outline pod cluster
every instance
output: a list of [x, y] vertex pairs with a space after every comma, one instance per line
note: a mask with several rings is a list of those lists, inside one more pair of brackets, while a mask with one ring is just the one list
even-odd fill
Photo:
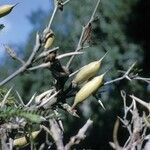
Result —
[[82, 86], [80, 90], [76, 93], [73, 105], [72, 104], [72, 109], [74, 109], [77, 104], [85, 100], [86, 99], [98, 90], [98, 88], [102, 85], [105, 73], [101, 74], [103, 75], [96, 76], [96, 75], [99, 70], [100, 69], [102, 60], [104, 59], [107, 53], [100, 59], [100, 60], [92, 62], [82, 67], [73, 80], [72, 83], [77, 85], [82, 83], [87, 82], [87, 83]]

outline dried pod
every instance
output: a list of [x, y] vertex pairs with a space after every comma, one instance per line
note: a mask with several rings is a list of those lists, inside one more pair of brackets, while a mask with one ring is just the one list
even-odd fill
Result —
[[73, 110], [75, 106], [79, 103], [83, 101], [91, 95], [102, 85], [103, 81], [103, 80], [105, 73], [101, 75], [94, 78], [83, 86], [78, 92], [75, 97], [74, 103], [72, 107]]
[[4, 5], [0, 6], [0, 18], [6, 16], [4, 15], [8, 15], [12, 10], [18, 3], [14, 5]]
[[57, 52], [55, 51], [50, 53], [45, 57], [44, 61], [45, 63], [50, 62], [52, 62], [56, 60]]
[[[13, 145], [14, 146], [16, 146], [21, 147], [26, 145], [27, 143], [28, 145], [28, 142], [25, 136], [24, 137], [18, 138], [14, 140]], [[38, 135], [40, 131], [35, 131], [31, 133], [32, 137], [32, 139], [35, 139]], [[30, 134], [26, 135], [29, 136], [29, 135]]]
[[53, 43], [55, 36], [52, 30], [49, 30], [51, 31], [47, 33], [45, 38], [46, 38], [44, 46], [45, 49], [49, 49]]
[[81, 69], [77, 74], [73, 81], [72, 82], [76, 84], [82, 83], [86, 81], [92, 77], [95, 76], [99, 69], [100, 69], [101, 63], [104, 58], [107, 54], [107, 52], [100, 60], [92, 62], [88, 64], [81, 68]]
[[58, 4], [58, 6], [59, 10], [63, 11], [63, 1], [61, 0], [57, 0]]

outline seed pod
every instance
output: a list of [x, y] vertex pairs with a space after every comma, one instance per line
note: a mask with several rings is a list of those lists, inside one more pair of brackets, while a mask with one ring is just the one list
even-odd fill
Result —
[[51, 31], [47, 33], [45, 38], [46, 38], [45, 44], [44, 47], [45, 49], [49, 49], [53, 43], [55, 37], [53, 31], [51, 29]]
[[0, 18], [6, 16], [4, 15], [8, 15], [12, 10], [18, 3], [14, 5], [4, 5], [0, 6]]
[[103, 81], [103, 80], [105, 73], [101, 75], [94, 78], [83, 86], [78, 92], [75, 97], [74, 103], [72, 107], [73, 110], [75, 106], [79, 103], [83, 101], [91, 95], [102, 85]]
[[[17, 147], [26, 146], [24, 145], [28, 144], [28, 142], [25, 136], [24, 137], [18, 138], [14, 140], [13, 145], [14, 146], [19, 146]], [[35, 139], [38, 135], [40, 131], [35, 131], [31, 133], [32, 137], [32, 139]], [[30, 134], [26, 135], [29, 136], [29, 135]]]
[[77, 74], [73, 81], [72, 82], [76, 84], [78, 84], [82, 83], [86, 81], [92, 77], [95, 76], [99, 69], [100, 69], [101, 63], [104, 58], [107, 54], [107, 52], [100, 60], [92, 62], [86, 65], [82, 68], [81, 69]]

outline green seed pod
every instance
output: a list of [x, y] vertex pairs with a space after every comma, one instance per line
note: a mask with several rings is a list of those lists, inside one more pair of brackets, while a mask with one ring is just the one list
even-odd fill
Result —
[[53, 43], [55, 36], [52, 30], [51, 31], [47, 33], [46, 38], [46, 39], [44, 47], [45, 49], [49, 49]]
[[[16, 146], [21, 147], [26, 145], [27, 143], [28, 145], [28, 142], [25, 136], [24, 137], [18, 138], [14, 140], [13, 145], [14, 146]], [[35, 139], [38, 135], [40, 131], [35, 131], [31, 133], [32, 137], [32, 139]], [[29, 136], [29, 135], [30, 134], [26, 135]]]
[[5, 16], [8, 15], [17, 4], [13, 5], [4, 5], [0, 6], [0, 18]]
[[101, 63], [104, 58], [107, 54], [107, 52], [100, 60], [92, 62], [88, 64], [81, 68], [81, 69], [77, 74], [73, 81], [72, 82], [76, 84], [78, 84], [82, 83], [86, 81], [92, 77], [95, 76], [99, 69], [100, 69]]
[[79, 103], [83, 101], [91, 95], [102, 85], [103, 81], [103, 80], [105, 73], [101, 75], [94, 78], [83, 86], [78, 92], [75, 97], [74, 103], [72, 107], [73, 110], [75, 106]]

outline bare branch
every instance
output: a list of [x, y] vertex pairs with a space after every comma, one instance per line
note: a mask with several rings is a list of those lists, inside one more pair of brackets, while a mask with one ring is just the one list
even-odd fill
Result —
[[59, 126], [56, 120], [54, 119], [52, 119], [48, 122], [50, 122], [50, 131], [51, 135], [55, 142], [57, 149], [58, 150], [65, 150], [65, 148], [63, 144], [63, 135], [62, 131]]
[[38, 33], [36, 36], [36, 43], [34, 48], [31, 54], [26, 63], [22, 66], [15, 72], [1, 82], [0, 81], [0, 86], [2, 86], [15, 77], [21, 73], [25, 71], [26, 71], [26, 70], [31, 64], [37, 52], [40, 48], [41, 44], [40, 46], [40, 38]]
[[48, 103], [56, 96], [57, 96], [60, 91], [58, 91], [56, 92], [47, 99], [45, 101], [41, 101], [43, 102], [38, 106], [36, 107], [38, 108], [42, 107]]
[[148, 103], [138, 98], [133, 95], [130, 95], [131, 98], [139, 103], [149, 110], [150, 113], [150, 103]]
[[9, 47], [10, 46], [4, 45], [6, 51], [9, 55], [9, 56], [13, 58], [11, 59], [14, 59], [18, 61], [22, 64], [26, 63], [21, 59], [18, 57], [17, 56], [17, 55], [14, 50]]
[[53, 48], [49, 50], [45, 51], [38, 55], [34, 61], [34, 62], [42, 58], [47, 56], [49, 54], [58, 50], [59, 48], [60, 47], [56, 47], [54, 48]]
[[39, 65], [28, 68], [27, 70], [31, 71], [36, 70], [42, 68], [49, 68], [51, 65], [51, 63], [49, 62], [45, 63], [43, 63]]
[[[82, 49], [83, 45], [82, 46], [82, 41], [85, 33], [91, 24], [94, 19], [94, 15], [95, 15], [97, 9], [100, 2], [100, 0], [98, 0], [93, 12], [90, 19], [86, 25], [82, 27], [82, 30], [78, 44], [76, 49], [75, 52], [80, 51], [78, 50]], [[66, 66], [66, 68], [70, 68], [69, 67], [71, 64], [75, 56], [73, 55], [69, 60]]]
[[72, 110], [72, 107], [69, 105], [65, 103], [66, 104], [62, 104], [63, 109], [67, 111], [67, 112], [73, 116], [80, 118], [78, 114], [77, 114], [75, 110]]
[[12, 89], [13, 88], [10, 88], [4, 97], [4, 98], [0, 104], [1, 109], [5, 104], [10, 93]]
[[56, 57], [57, 59], [61, 59], [65, 57], [77, 55], [83, 54], [85, 52], [68, 52], [70, 53], [63, 54]]
[[86, 123], [78, 132], [75, 136], [71, 137], [70, 141], [66, 144], [65, 149], [66, 150], [70, 150], [73, 145], [81, 143], [79, 142], [83, 140], [84, 140], [86, 136], [87, 135], [85, 135], [88, 129], [88, 128], [92, 126], [93, 122], [91, 119], [88, 119]]
[[36, 95], [36, 94], [35, 92], [29, 101], [25, 106], [27, 107], [31, 106], [30, 105], [33, 101]]
[[66, 1], [61, 4], [63, 5], [67, 4], [67, 3], [71, 0], [66, 0]]
[[129, 76], [130, 71], [132, 70], [136, 63], [133, 63], [130, 68], [126, 71], [124, 75], [116, 79], [109, 81], [105, 82], [104, 85], [110, 84], [116, 82], [117, 82], [126, 78], [127, 79], [131, 81], [130, 77]]
[[117, 135], [118, 137], [117, 133], [118, 135], [119, 123], [119, 119], [117, 119], [114, 126], [113, 133], [113, 139], [115, 147], [116, 150], [120, 150], [121, 149], [119, 143], [118, 142]]
[[21, 97], [18, 91], [16, 91], [17, 97], [18, 95], [19, 101], [20, 101], [22, 106], [26, 106], [25, 105], [22, 98]]

